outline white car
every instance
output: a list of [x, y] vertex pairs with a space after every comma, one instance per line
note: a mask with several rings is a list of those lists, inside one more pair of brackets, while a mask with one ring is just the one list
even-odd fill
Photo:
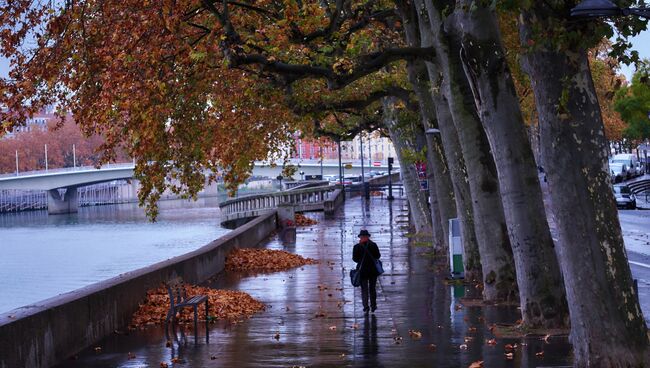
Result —
[[622, 164], [626, 166], [627, 172], [626, 178], [630, 178], [638, 176], [642, 174], [642, 169], [639, 160], [635, 154], [617, 154], [610, 158], [609, 162], [611, 167], [612, 164]]
[[628, 171], [626, 165], [621, 163], [611, 162], [610, 161], [609, 166], [609, 167], [613, 183], [619, 183], [628, 178]]

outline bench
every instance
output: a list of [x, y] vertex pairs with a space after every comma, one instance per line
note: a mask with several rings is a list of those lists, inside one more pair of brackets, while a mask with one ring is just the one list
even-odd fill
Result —
[[166, 325], [171, 319], [172, 323], [178, 310], [188, 307], [192, 307], [194, 311], [194, 328], [196, 334], [198, 330], [198, 306], [203, 303], [205, 303], [206, 322], [207, 323], [209, 307], [208, 302], [208, 297], [205, 295], [197, 295], [188, 298], [184, 282], [181, 277], [177, 277], [169, 280], [166, 284], [170, 300], [170, 308], [166, 317]]

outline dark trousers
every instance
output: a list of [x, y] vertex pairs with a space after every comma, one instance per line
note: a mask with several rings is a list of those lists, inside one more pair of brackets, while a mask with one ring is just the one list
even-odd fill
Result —
[[362, 302], [364, 309], [368, 309], [368, 298], [370, 298], [370, 305], [372, 308], [376, 308], [376, 290], [377, 276], [372, 276], [368, 277], [361, 277], [361, 286]]

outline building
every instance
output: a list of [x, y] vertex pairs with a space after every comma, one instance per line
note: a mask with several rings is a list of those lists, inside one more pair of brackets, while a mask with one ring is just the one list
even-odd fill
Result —
[[[22, 132], [27, 132], [32, 131], [37, 129], [45, 132], [48, 128], [48, 124], [56, 119], [54, 112], [52, 108], [48, 108], [35, 114], [30, 118], [27, 119], [24, 125], [16, 127], [11, 131], [6, 134], [3, 139], [13, 138], [17, 133]], [[3, 108], [3, 111], [6, 111], [6, 108]]]
[[[316, 140], [301, 139], [299, 132], [294, 135], [295, 143], [292, 158], [306, 160], [316, 160], [320, 159], [320, 152], [322, 146], [322, 155], [324, 160], [331, 160], [338, 159], [338, 145], [330, 140], [326, 139]], [[385, 164], [388, 157], [396, 157], [396, 152], [391, 140], [388, 138], [380, 136], [376, 131], [372, 133], [363, 133], [363, 157], [366, 161], [369, 157], [373, 161], [378, 161]], [[352, 141], [341, 141], [342, 160], [361, 160], [361, 135], [357, 135]]]
[[371, 161], [378, 161], [385, 163], [388, 157], [396, 158], [396, 152], [394, 146], [389, 138], [380, 136], [378, 132], [364, 133], [355, 137], [352, 141], [342, 142], [342, 158], [345, 160], [361, 160], [361, 138], [363, 138], [363, 156], [364, 160], [370, 158]]

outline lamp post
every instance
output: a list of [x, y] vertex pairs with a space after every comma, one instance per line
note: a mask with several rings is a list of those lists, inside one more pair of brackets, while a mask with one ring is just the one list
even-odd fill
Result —
[[363, 135], [362, 132], [359, 136], [360, 140], [360, 149], [361, 167], [362, 185], [364, 193], [365, 198], [368, 199], [370, 198], [369, 187], [369, 183], [365, 182], [364, 161], [363, 139]]
[[323, 180], [323, 150], [322, 141], [318, 143], [320, 143], [320, 172], [321, 180]]
[[627, 16], [631, 15], [638, 16], [643, 18], [650, 19], [650, 9], [644, 8], [621, 8], [608, 0], [585, 0], [572, 9], [571, 10], [571, 17], [590, 19], [595, 18], [612, 17]]
[[338, 157], [339, 181], [338, 181], [341, 187], [342, 192], [343, 200], [345, 200], [345, 191], [343, 179], [342, 155], [341, 142], [341, 137], [339, 136], [337, 140], [338, 150]]

